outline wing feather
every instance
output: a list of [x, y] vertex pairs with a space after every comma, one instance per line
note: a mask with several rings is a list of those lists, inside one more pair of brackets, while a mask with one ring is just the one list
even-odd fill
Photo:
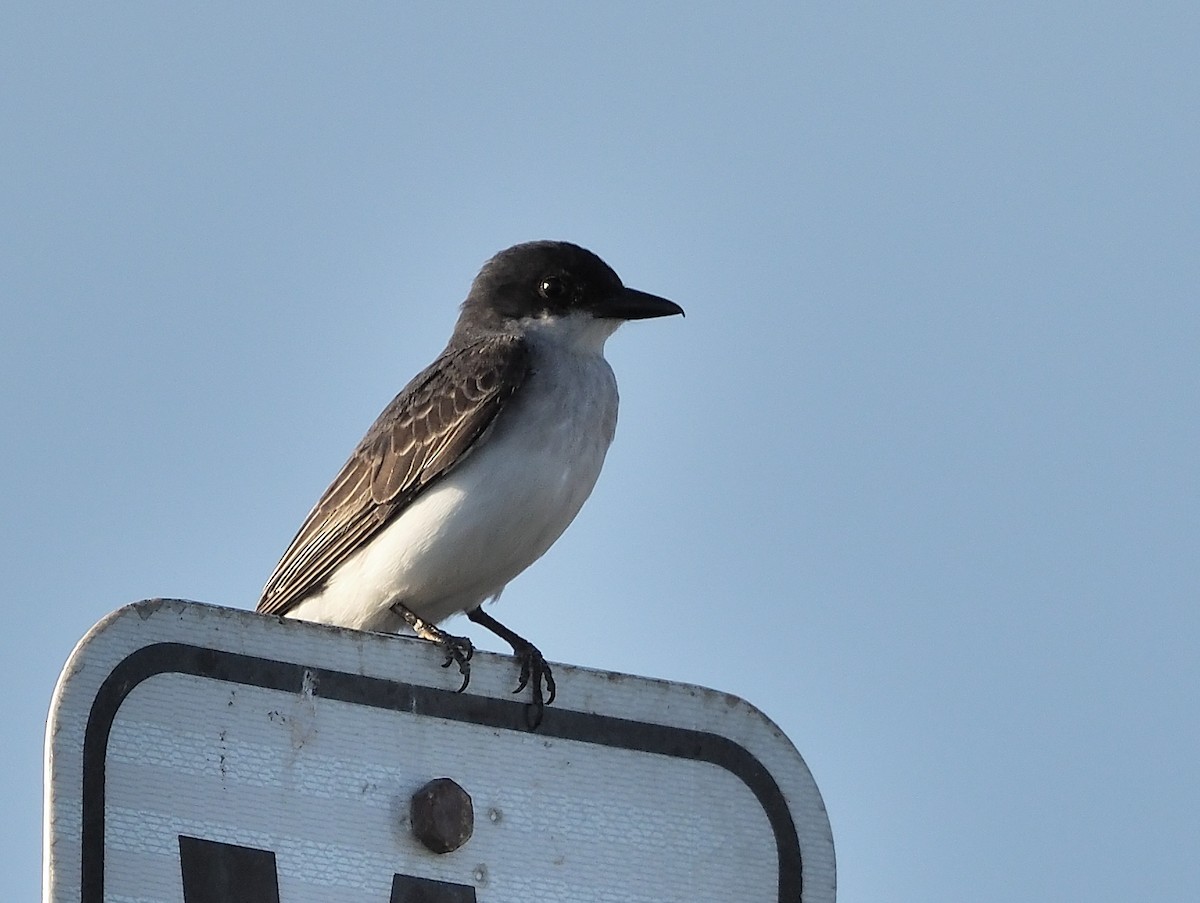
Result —
[[410, 382], [382, 413], [309, 514], [265, 586], [256, 610], [281, 615], [323, 585], [339, 564], [369, 541], [378, 531], [440, 477], [452, 470], [471, 450], [525, 378], [529, 367], [528, 349], [518, 336], [491, 336], [444, 352], [434, 363]]

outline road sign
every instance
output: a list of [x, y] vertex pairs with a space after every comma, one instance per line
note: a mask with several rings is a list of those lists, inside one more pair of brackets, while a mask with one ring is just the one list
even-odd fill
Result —
[[421, 640], [346, 630], [188, 602], [157, 599], [122, 608], [99, 623], [74, 649], [56, 688], [46, 735], [45, 903], [519, 903], [834, 902], [834, 854], [829, 824], [816, 784], [792, 744], [765, 716], [739, 698], [697, 687], [557, 665], [558, 698], [535, 733], [527, 730], [524, 697], [511, 695], [517, 670], [512, 657], [477, 652], [468, 690], [457, 694], [460, 678], [434, 646]]

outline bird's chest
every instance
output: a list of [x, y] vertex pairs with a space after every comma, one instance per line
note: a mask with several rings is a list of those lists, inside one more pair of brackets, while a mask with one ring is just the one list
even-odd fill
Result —
[[553, 508], [566, 507], [572, 517], [594, 486], [615, 431], [618, 401], [615, 379], [606, 361], [598, 355], [579, 359], [546, 361], [535, 367], [524, 386], [498, 419], [495, 437], [497, 450], [502, 452], [507, 464], [502, 470], [511, 488], [529, 496], [529, 503]]
[[617, 402], [616, 382], [606, 362], [598, 356], [535, 361], [533, 369], [465, 460], [416, 501], [408, 518], [412, 536], [397, 537], [397, 545], [413, 563], [407, 570], [408, 591], [415, 597], [435, 586], [439, 595], [479, 599], [495, 593], [546, 551], [573, 520], [594, 487], [615, 429]]

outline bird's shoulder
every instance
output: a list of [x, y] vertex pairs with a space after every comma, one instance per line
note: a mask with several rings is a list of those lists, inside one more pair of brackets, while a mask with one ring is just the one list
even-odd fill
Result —
[[409, 382], [376, 419], [351, 458], [369, 462], [372, 473], [372, 502], [382, 504], [451, 468], [488, 427], [504, 405], [524, 383], [531, 369], [533, 352], [524, 336], [500, 332], [464, 342], [452, 342], [437, 359]]

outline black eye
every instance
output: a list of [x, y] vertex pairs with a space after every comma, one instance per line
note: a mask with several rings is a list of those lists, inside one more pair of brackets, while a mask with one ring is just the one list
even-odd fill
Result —
[[543, 279], [539, 285], [539, 294], [544, 298], [548, 300], [555, 300], [563, 298], [567, 293], [567, 284], [565, 280], [560, 277], [554, 276]]

